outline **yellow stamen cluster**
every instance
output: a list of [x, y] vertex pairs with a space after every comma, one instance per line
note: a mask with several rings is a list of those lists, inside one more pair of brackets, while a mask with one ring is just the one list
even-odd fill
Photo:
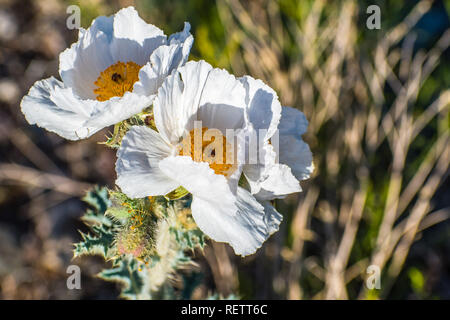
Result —
[[122, 202], [122, 206], [128, 207], [128, 213], [132, 214], [130, 221], [132, 222], [132, 226], [131, 224], [130, 229], [134, 230], [134, 229], [143, 225], [144, 220], [144, 216], [146, 213], [142, 210], [136, 209], [132, 207], [129, 203], [124, 202], [123, 204]]
[[[190, 131], [189, 136], [185, 137], [182, 142], [182, 148], [179, 153], [181, 156], [190, 156], [195, 162], [205, 162], [209, 163], [210, 168], [214, 170], [215, 173], [221, 175], [228, 176], [236, 169], [230, 161], [227, 162], [227, 152], [231, 152], [232, 147], [226, 140], [226, 138], [221, 134], [219, 130], [205, 128], [197, 128]], [[209, 135], [204, 134], [210, 132], [214, 133], [208, 138]]]
[[132, 91], [134, 83], [139, 80], [139, 70], [143, 67], [131, 61], [124, 63], [119, 61], [101, 72], [98, 78], [94, 83], [97, 87], [93, 93], [97, 95], [96, 99], [99, 101], [106, 101], [115, 96], [121, 97], [128, 91]]

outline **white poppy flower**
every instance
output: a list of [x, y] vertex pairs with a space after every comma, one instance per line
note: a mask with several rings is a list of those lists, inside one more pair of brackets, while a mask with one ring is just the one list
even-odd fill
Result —
[[[282, 217], [263, 196], [260, 202], [247, 190], [237, 184], [243, 172], [249, 171], [254, 174], [251, 183], [258, 193], [265, 189], [264, 179], [296, 181], [297, 186], [278, 190], [266, 189], [275, 193], [300, 191], [299, 183], [287, 166], [278, 169], [275, 162], [265, 164], [245, 164], [246, 154], [246, 135], [257, 129], [267, 129], [264, 139], [270, 146], [270, 138], [275, 134], [282, 115], [282, 109], [274, 92], [260, 81], [248, 77], [239, 79], [220, 69], [214, 69], [204, 61], [189, 62], [168, 77], [158, 91], [153, 107], [157, 131], [144, 126], [133, 126], [123, 139], [118, 154], [116, 166], [117, 178], [116, 183], [126, 195], [132, 198], [164, 195], [182, 186], [191, 193], [193, 198], [191, 206], [193, 218], [202, 231], [213, 240], [230, 243], [236, 253], [244, 256], [254, 253], [271, 234], [278, 230]], [[295, 130], [296, 120], [288, 119], [284, 134], [297, 140], [298, 134]], [[221, 154], [216, 154], [220, 148], [208, 149], [212, 140], [223, 147]], [[236, 133], [236, 139], [226, 134], [231, 128]], [[310, 149], [307, 159], [300, 160], [310, 166]], [[200, 151], [196, 142], [196, 135], [200, 136]], [[214, 139], [205, 136], [213, 131]], [[200, 120], [202, 127], [195, 127]], [[290, 155], [283, 160], [294, 158]], [[305, 154], [297, 154], [300, 159]], [[235, 155], [227, 158], [230, 153]]]
[[184, 30], [167, 38], [163, 31], [141, 19], [133, 6], [119, 10], [115, 15], [107, 17], [103, 16], [97, 18], [87, 30], [80, 28], [78, 41], [60, 54], [59, 72], [62, 82], [53, 77], [36, 82], [21, 102], [22, 111], [30, 124], [36, 124], [67, 139], [76, 140], [87, 138], [103, 128], [127, 119], [151, 105], [158, 88], [169, 73], [186, 62], [193, 42], [189, 24], [185, 23]]

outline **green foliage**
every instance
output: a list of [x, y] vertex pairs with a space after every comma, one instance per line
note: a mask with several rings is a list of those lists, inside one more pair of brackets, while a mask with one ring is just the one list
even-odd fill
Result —
[[107, 188], [96, 187], [87, 193], [87, 195], [82, 199], [93, 208], [87, 210], [82, 219], [92, 230], [94, 234], [81, 233], [82, 241], [76, 244], [75, 243], [74, 256], [76, 257], [87, 254], [97, 254], [102, 256], [106, 259], [112, 258], [114, 254], [114, 250], [112, 246], [117, 228], [116, 224], [104, 214], [111, 203], [108, 197], [108, 192]]
[[171, 228], [171, 232], [175, 235], [175, 238], [179, 245], [184, 249], [188, 249], [193, 250], [197, 247], [203, 248], [205, 244], [205, 237], [203, 233], [198, 229], [190, 230], [182, 230], [175, 228]]
[[131, 127], [131, 126], [136, 125], [148, 125], [154, 129], [154, 122], [145, 120], [149, 117], [153, 117], [153, 114], [151, 108], [147, 108], [147, 109], [140, 113], [124, 121], [115, 124], [113, 133], [109, 136], [107, 136], [107, 140], [103, 143], [107, 146], [113, 149], [119, 149], [120, 145], [123, 138]]
[[113, 257], [115, 251], [111, 245], [114, 240], [114, 234], [112, 229], [108, 229], [103, 226], [104, 225], [98, 226], [93, 225], [92, 228], [94, 235], [86, 234], [81, 232], [82, 241], [76, 244], [75, 243], [74, 256], [77, 257], [89, 254], [94, 254], [103, 256], [105, 259], [109, 259]]
[[147, 299], [151, 298], [150, 291], [146, 285], [148, 273], [142, 271], [140, 262], [128, 256], [116, 259], [112, 268], [104, 270], [98, 274], [99, 277], [107, 281], [119, 282], [122, 286], [121, 297], [128, 299]]
[[111, 267], [100, 272], [98, 276], [107, 281], [117, 282], [122, 286], [121, 297], [128, 299], [177, 298], [185, 298], [191, 294], [199, 282], [192, 279], [186, 282], [186, 286], [179, 295], [170, 283], [169, 279], [174, 277], [178, 268], [191, 262], [191, 257], [185, 253], [196, 248], [202, 248], [205, 244], [205, 237], [195, 224], [191, 216], [189, 207], [190, 199], [169, 200], [164, 197], [154, 197], [138, 199], [130, 199], [120, 192], [97, 187], [87, 193], [83, 200], [90, 205], [82, 219], [91, 230], [91, 233], [81, 233], [82, 238], [80, 242], [75, 245], [74, 256], [79, 257], [85, 255], [99, 255], [112, 263]]
[[108, 189], [104, 187], [100, 187], [96, 186], [93, 190], [89, 191], [86, 195], [82, 200], [89, 204], [90, 205], [96, 210], [98, 214], [97, 215], [99, 216], [103, 214], [107, 209], [110, 205], [111, 203], [108, 196]]

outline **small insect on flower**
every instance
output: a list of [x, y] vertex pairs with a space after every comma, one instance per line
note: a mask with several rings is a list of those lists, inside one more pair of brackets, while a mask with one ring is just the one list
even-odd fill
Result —
[[126, 120], [150, 106], [160, 85], [169, 73], [186, 63], [193, 41], [189, 24], [185, 23], [183, 31], [167, 37], [160, 29], [143, 21], [132, 6], [120, 10], [115, 15], [107, 17], [103, 16], [96, 18], [88, 29], [80, 28], [78, 41], [59, 55], [59, 72], [62, 82], [53, 77], [36, 82], [21, 102], [21, 109], [30, 124], [36, 124], [67, 139], [76, 140], [87, 138], [103, 128]]
[[[254, 253], [271, 234], [278, 230], [282, 217], [269, 202], [273, 199], [283, 197], [288, 194], [301, 191], [299, 180], [307, 179], [313, 170], [312, 155], [308, 146], [302, 139], [301, 135], [306, 132], [307, 124], [305, 116], [297, 109], [282, 107], [275, 92], [261, 81], [248, 77], [236, 78], [224, 70], [214, 69], [204, 61], [188, 63], [171, 74], [163, 83], [154, 102], [153, 108], [156, 131], [146, 126], [133, 126], [122, 141], [116, 165], [117, 178], [116, 183], [129, 198], [164, 195], [183, 187], [192, 194], [192, 217], [200, 229], [213, 240], [230, 243], [236, 253], [244, 256]], [[259, 159], [254, 163], [247, 160], [248, 150], [256, 146]], [[256, 142], [246, 138], [253, 136], [258, 132], [260, 141]], [[247, 181], [248, 188], [241, 187], [241, 180]], [[275, 140], [280, 140], [275, 148]]]

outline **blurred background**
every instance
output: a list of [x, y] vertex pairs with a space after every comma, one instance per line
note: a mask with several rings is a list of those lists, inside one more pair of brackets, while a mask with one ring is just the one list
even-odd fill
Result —
[[[73, 243], [80, 240], [79, 230], [87, 231], [79, 219], [87, 206], [79, 199], [93, 185], [115, 186], [115, 152], [97, 143], [105, 141], [106, 129], [88, 140], [70, 142], [35, 126], [28, 125], [20, 111], [20, 101], [36, 80], [58, 75], [58, 54], [77, 39], [77, 31], [66, 29], [67, 7], [73, 3], [81, 7], [81, 25], [86, 28], [97, 15], [109, 15], [128, 5], [134, 5], [144, 19], [170, 34], [182, 29], [184, 20], [190, 22], [195, 40], [191, 60], [204, 59], [239, 76], [246, 74], [262, 79], [277, 91], [283, 105], [297, 107], [305, 113], [310, 123], [305, 139], [312, 149], [316, 168], [314, 176], [302, 184], [304, 191], [276, 204], [285, 217], [280, 229], [255, 255], [242, 259], [234, 255], [230, 247], [210, 242], [204, 253], [195, 252], [203, 279], [193, 297], [201, 299], [214, 292], [227, 296], [232, 293], [247, 299], [450, 299], [450, 182], [448, 177], [450, 158], [450, 50], [450, 1], [410, 1], [210, 0], [111, 0], [0, 0], [0, 299], [114, 299], [120, 294], [116, 285], [99, 280], [95, 276], [107, 263], [96, 257], [72, 260]], [[71, 264], [80, 265], [82, 272], [82, 290], [68, 290], [66, 269]], [[381, 8], [381, 30], [366, 28], [368, 6], [375, 3]], [[381, 272], [380, 289], [369, 289], [365, 282], [371, 274], [369, 266], [377, 266]]]

